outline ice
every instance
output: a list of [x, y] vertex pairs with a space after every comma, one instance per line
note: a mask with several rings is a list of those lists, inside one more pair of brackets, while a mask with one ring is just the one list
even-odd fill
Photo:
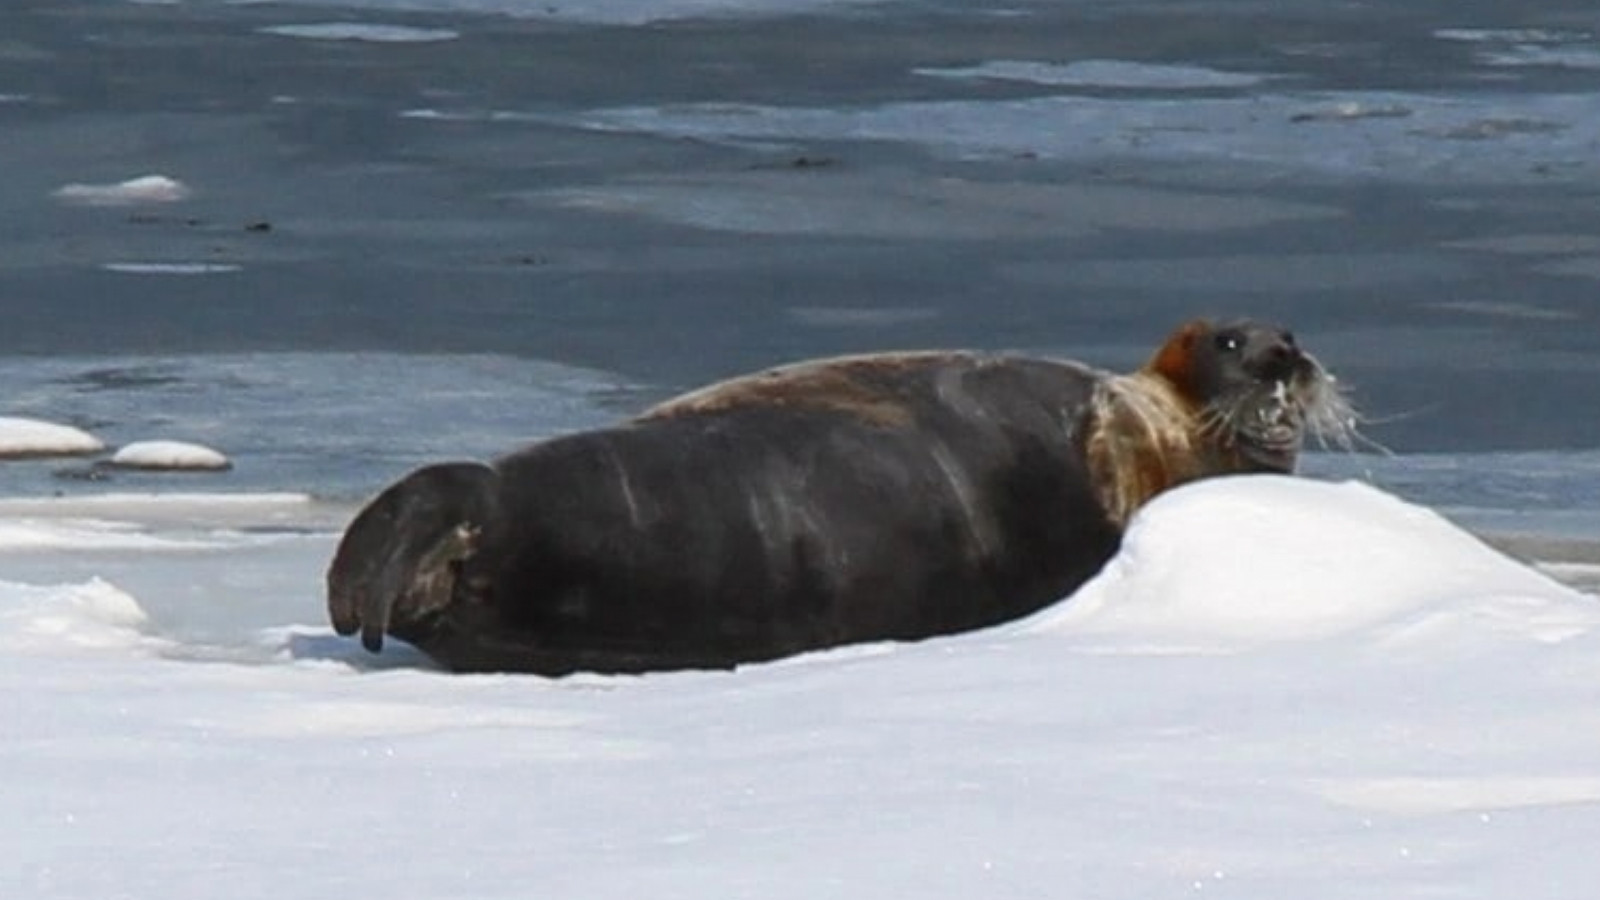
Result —
[[0, 417], [0, 459], [16, 458], [82, 455], [96, 453], [104, 449], [104, 443], [94, 436], [75, 427], [26, 418], [12, 417]]
[[[626, 379], [597, 371], [493, 355], [406, 355], [378, 353], [262, 353], [0, 359], [0, 381], [8, 385], [8, 409], [33, 418], [95, 423], [95, 434], [114, 447], [158, 437], [174, 437], [224, 450], [235, 467], [215, 482], [217, 489], [255, 493], [295, 490], [348, 499], [367, 494], [413, 467], [441, 458], [488, 458], [549, 434], [613, 420], [619, 415], [602, 401], [634, 389]], [[172, 490], [171, 474], [104, 469], [88, 470], [89, 480], [55, 478], [62, 465], [48, 463], [0, 465], [0, 496], [49, 492], [88, 493]]]
[[117, 183], [101, 184], [70, 183], [56, 190], [54, 195], [63, 202], [91, 206], [128, 206], [132, 205], [177, 202], [188, 198], [191, 193], [190, 188], [178, 180], [162, 175], [145, 175]]
[[[46, 900], [92, 896], [239, 898], [319, 897], [354, 890], [390, 898], [493, 896], [814, 898], [820, 896], [1180, 896], [1200, 890], [1260, 900], [1422, 896], [1584, 896], [1600, 865], [1572, 841], [1600, 829], [1600, 718], [1592, 692], [1600, 671], [1600, 603], [1495, 553], [1436, 514], [1360, 484], [1262, 477], [1220, 480], [1173, 492], [1140, 513], [1123, 554], [1079, 596], [1031, 621], [919, 644], [851, 647], [728, 672], [612, 677], [447, 676], [395, 642], [376, 658], [330, 633], [321, 615], [320, 573], [350, 512], [295, 495], [69, 498], [0, 501], [7, 520], [94, 522], [76, 547], [0, 545], [0, 693], [7, 710], [0, 895]], [[93, 532], [204, 540], [161, 552], [97, 543]]]
[[197, 275], [230, 273], [240, 271], [242, 267], [232, 264], [188, 262], [112, 262], [101, 267], [109, 271], [127, 274], [154, 275]]
[[1480, 28], [1449, 28], [1435, 30], [1434, 36], [1443, 40], [1465, 43], [1477, 47], [1476, 56], [1481, 63], [1492, 66], [1509, 67], [1542, 67], [1587, 70], [1600, 69], [1600, 44], [1592, 33], [1580, 31], [1521, 28], [1494, 29]]
[[423, 43], [453, 40], [459, 37], [459, 32], [447, 29], [431, 29], [389, 24], [334, 22], [330, 23], [297, 24], [265, 27], [260, 30], [265, 33], [283, 36], [322, 40], [348, 40], [381, 43]]
[[983, 79], [1027, 82], [1036, 84], [1118, 88], [1173, 89], [1209, 89], [1246, 87], [1258, 84], [1264, 80], [1263, 76], [1249, 73], [1227, 72], [1196, 66], [1109, 60], [1081, 60], [1063, 64], [1024, 60], [997, 60], [966, 68], [925, 68], [916, 70], [920, 75], [957, 79]]
[[[865, 6], [882, 0], [578, 0], [574, 2], [543, 0], [301, 0], [300, 5], [395, 12], [402, 11], [495, 14], [519, 17], [617, 25], [637, 25], [681, 19], [714, 16], [771, 16]], [[228, 0], [237, 5], [268, 3], [272, 0]]]
[[231, 468], [232, 463], [224, 454], [210, 447], [189, 442], [169, 440], [148, 440], [132, 442], [118, 449], [109, 460], [111, 465], [132, 468], [155, 470], [206, 470], [217, 471]]
[[1245, 96], [1184, 96], [1172, 94], [1129, 98], [1065, 93], [1001, 101], [964, 99], [897, 102], [841, 108], [712, 103], [602, 108], [577, 113], [433, 108], [404, 114], [443, 121], [472, 118], [504, 122], [557, 123], [603, 131], [644, 133], [744, 144], [784, 141], [872, 140], [911, 143], [960, 160], [1032, 158], [1083, 161], [1111, 158], [1148, 161], [1201, 160], [1270, 167], [1305, 178], [1380, 177], [1390, 179], [1491, 183], [1538, 181], [1541, 166], [1592, 167], [1591, 145], [1600, 138], [1600, 97], [1583, 93], [1534, 95], [1492, 92], [1446, 96], [1398, 91], [1261, 91]]

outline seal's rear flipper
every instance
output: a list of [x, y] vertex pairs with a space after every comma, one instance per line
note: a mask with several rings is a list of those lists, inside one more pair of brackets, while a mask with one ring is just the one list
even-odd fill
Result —
[[391, 486], [368, 504], [347, 527], [327, 574], [328, 610], [334, 629], [343, 636], [361, 632], [364, 647], [377, 653], [392, 624], [404, 625], [441, 610], [451, 602], [454, 583], [454, 564], [474, 554], [480, 534], [492, 515], [497, 475], [492, 468], [478, 463], [447, 463], [420, 468]]

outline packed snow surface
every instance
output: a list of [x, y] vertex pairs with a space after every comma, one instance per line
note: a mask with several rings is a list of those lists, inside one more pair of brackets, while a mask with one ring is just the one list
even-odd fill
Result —
[[[1334, 484], [1254, 476], [1162, 495], [1128, 530], [1121, 553], [1068, 603], [1051, 609], [1038, 624], [1042, 629], [1189, 649], [1232, 649], [1263, 644], [1334, 637], [1356, 631], [1391, 643], [1443, 628], [1461, 638], [1479, 628], [1507, 628], [1531, 639], [1558, 642], [1589, 628], [1600, 608], [1575, 600], [1572, 590], [1491, 549], [1436, 514], [1359, 483]], [[1352, 591], [1352, 566], [1372, 584]]]
[[[274, 496], [208, 505], [188, 494], [181, 520], [151, 517], [155, 499], [34, 501], [15, 509], [45, 530], [66, 519], [85, 539], [71, 552], [0, 541], [0, 676], [7, 712], [0, 895], [11, 897], [267, 898], [340, 896], [661, 898], [974, 897], [1240, 898], [1587, 897], [1600, 871], [1589, 845], [1600, 830], [1600, 603], [1497, 554], [1436, 515], [1359, 484], [1262, 477], [1219, 480], [1171, 492], [1138, 515], [1123, 552], [1076, 597], [1023, 623], [921, 644], [853, 647], [730, 672], [614, 677], [447, 676], [399, 644], [372, 658], [323, 624], [319, 581], [338, 527], [308, 514], [309, 529], [248, 527], [240, 515], [252, 509], [266, 521], [316, 504]], [[155, 553], [130, 548], [125, 537], [140, 530], [194, 542]], [[90, 534], [96, 527], [120, 536], [100, 546]]]

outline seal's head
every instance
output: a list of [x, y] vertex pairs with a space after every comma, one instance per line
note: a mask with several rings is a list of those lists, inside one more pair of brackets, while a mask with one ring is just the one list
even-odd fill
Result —
[[1280, 327], [1253, 321], [1217, 322], [1197, 319], [1177, 329], [1144, 366], [1131, 374], [1106, 376], [1097, 393], [1085, 452], [1105, 511], [1112, 524], [1122, 528], [1137, 509], [1161, 491], [1199, 478], [1253, 472], [1292, 472], [1307, 434], [1348, 447], [1353, 442], [1356, 417], [1329, 374]]
[[1271, 324], [1248, 320], [1222, 322], [1200, 320], [1188, 323], [1173, 334], [1145, 368], [1170, 383], [1198, 418], [1198, 435], [1225, 457], [1225, 467], [1237, 471], [1292, 472], [1308, 433], [1322, 441], [1349, 444], [1356, 416], [1332, 379], [1314, 357], [1300, 349], [1290, 331]]

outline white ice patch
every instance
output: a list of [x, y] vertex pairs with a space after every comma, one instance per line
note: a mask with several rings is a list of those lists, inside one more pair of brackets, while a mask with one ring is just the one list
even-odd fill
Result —
[[1471, 43], [1551, 43], [1575, 41], [1588, 37], [1587, 33], [1574, 31], [1530, 28], [1471, 28], [1461, 27], [1434, 30], [1434, 37], [1444, 40]]
[[328, 23], [296, 24], [264, 27], [259, 30], [264, 33], [282, 36], [317, 40], [356, 41], [379, 43], [423, 43], [455, 40], [460, 36], [458, 32], [448, 29], [433, 29], [387, 24], [332, 22]]
[[8, 517], [0, 521], [0, 553], [29, 552], [56, 550], [81, 553], [113, 551], [180, 551], [227, 546], [220, 542], [176, 537], [170, 534], [155, 534], [139, 524], [122, 520], [79, 517], [41, 517], [19, 518]]
[[188, 442], [169, 440], [150, 440], [130, 443], [119, 449], [109, 460], [111, 465], [127, 468], [155, 470], [192, 470], [219, 471], [231, 468], [231, 461], [221, 452], [206, 446]]
[[0, 498], [0, 516], [21, 514], [114, 515], [161, 517], [168, 514], [181, 517], [203, 516], [209, 513], [227, 514], [236, 511], [248, 515], [264, 515], [282, 510], [297, 514], [313, 500], [308, 494], [293, 492], [247, 493], [195, 493], [179, 492], [147, 493], [113, 492], [101, 494], [54, 498]]
[[0, 459], [82, 455], [100, 452], [105, 448], [104, 443], [92, 435], [74, 427], [25, 418], [11, 417], [0, 417]]
[[1508, 67], [1543, 67], [1591, 70], [1600, 69], [1600, 47], [1590, 46], [1559, 47], [1519, 46], [1500, 51], [1483, 53], [1480, 58], [1487, 64]]
[[1600, 137], [1600, 95], [1585, 93], [1528, 95], [1362, 92], [1263, 92], [1248, 96], [1161, 96], [1155, 97], [1047, 96], [1008, 100], [933, 100], [844, 108], [704, 104], [598, 109], [574, 114], [437, 108], [409, 114], [420, 117], [564, 123], [597, 130], [667, 135], [740, 144], [832, 140], [907, 142], [961, 159], [1019, 157], [1088, 161], [1106, 158], [1151, 161], [1216, 160], [1255, 167], [1278, 166], [1304, 174], [1326, 173], [1342, 179], [1354, 174], [1433, 181], [1469, 179], [1491, 183], [1544, 180], [1540, 167], [1555, 167], [1572, 177], [1597, 167], [1592, 149]]
[[1162, 494], [1134, 517], [1117, 557], [1069, 600], [1030, 623], [1033, 629], [1105, 640], [1109, 649], [1226, 650], [1363, 633], [1391, 645], [1458, 641], [1464, 636], [1509, 636], [1541, 642], [1560, 642], [1600, 626], [1600, 604], [1494, 550], [1435, 513], [1356, 482], [1337, 484], [1279, 476], [1245, 476], [1204, 481]]
[[1536, 29], [1498, 29], [1452, 28], [1435, 30], [1434, 34], [1438, 39], [1475, 45], [1477, 61], [1487, 65], [1505, 67], [1540, 67], [1582, 69], [1600, 69], [1600, 45], [1593, 34], [1579, 31]]
[[141, 631], [147, 620], [145, 612], [134, 598], [106, 581], [96, 578], [81, 584], [39, 586], [0, 582], [0, 647], [7, 651], [36, 651], [67, 648], [97, 648], [134, 646], [146, 640]]
[[[208, 557], [270, 545], [285, 535], [341, 529], [353, 512], [341, 505], [316, 503], [307, 495], [289, 494], [173, 492], [160, 494], [113, 493], [55, 497], [0, 498], [0, 554], [9, 554], [13, 570], [17, 554], [61, 553], [71, 557], [71, 565], [86, 565], [92, 555], [142, 553], [168, 567], [175, 555], [198, 552]], [[87, 574], [102, 574], [105, 570], [90, 565]], [[66, 571], [62, 565], [44, 571]]]
[[233, 264], [189, 262], [111, 262], [102, 265], [105, 270], [126, 274], [151, 275], [195, 275], [218, 274], [237, 272], [241, 270], [240, 266]]
[[104, 184], [70, 183], [56, 190], [53, 195], [62, 202], [91, 206], [126, 206], [130, 205], [177, 202], [188, 198], [192, 192], [187, 186], [178, 180], [162, 175], [146, 175], [118, 183]]
[[[457, 14], [493, 14], [513, 17], [619, 25], [637, 25], [681, 19], [717, 16], [772, 16], [870, 5], [878, 0], [407, 0], [406, 0], [302, 0], [300, 5], [373, 10], [381, 14], [397, 11], [436, 11]], [[264, 3], [268, 0], [230, 0], [237, 4]]]
[[1054, 86], [1177, 90], [1246, 87], [1261, 83], [1265, 78], [1257, 74], [1228, 72], [1197, 66], [1146, 63], [1118, 60], [1084, 60], [1064, 64], [1034, 61], [999, 60], [962, 68], [918, 68], [915, 73], [924, 76], [966, 80], [1003, 80]]

